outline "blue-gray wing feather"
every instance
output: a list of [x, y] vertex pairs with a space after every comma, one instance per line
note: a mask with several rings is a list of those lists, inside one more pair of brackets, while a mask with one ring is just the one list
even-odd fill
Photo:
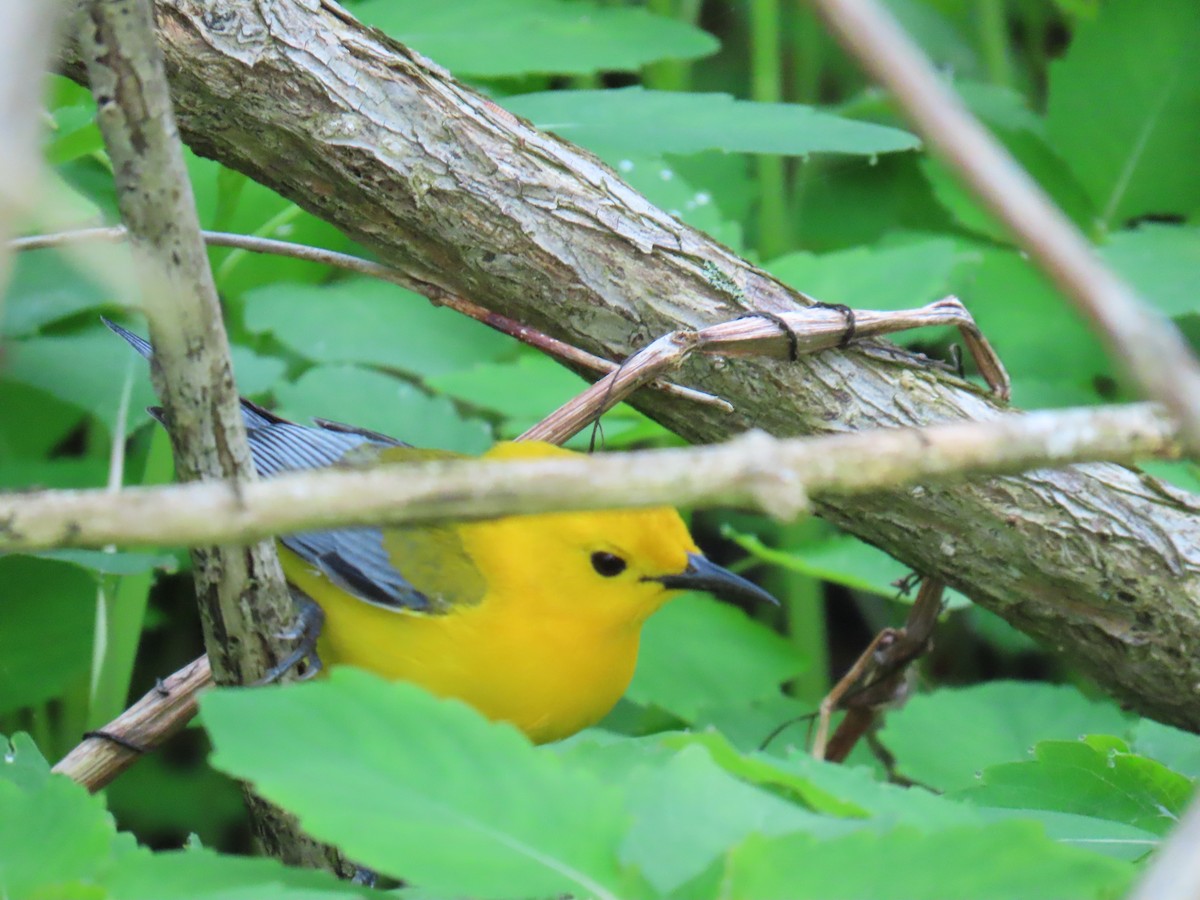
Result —
[[[367, 602], [389, 608], [432, 612], [434, 605], [428, 597], [407, 580], [391, 562], [383, 544], [383, 531], [378, 527], [356, 527], [296, 534], [279, 538], [283, 545], [316, 568], [340, 588]], [[396, 442], [385, 443], [353, 432], [311, 428], [284, 422], [274, 422], [248, 429], [248, 438], [257, 471], [266, 478], [283, 472], [334, 466], [344, 461], [348, 454], [365, 454], [400, 444]]]
[[[296, 534], [279, 538], [282, 544], [345, 591], [369, 603], [392, 609], [434, 611], [436, 605], [393, 566], [383, 545], [383, 533], [379, 527], [358, 527]], [[255, 468], [260, 476], [271, 477], [282, 472], [333, 466], [345, 462], [348, 454], [359, 454], [364, 460], [385, 447], [408, 446], [388, 436], [323, 420], [318, 428], [300, 426], [279, 417], [246, 399], [240, 400]], [[152, 359], [153, 351], [149, 341], [102, 316], [103, 323], [130, 344], [143, 358]], [[162, 410], [152, 407], [150, 413], [162, 422]]]

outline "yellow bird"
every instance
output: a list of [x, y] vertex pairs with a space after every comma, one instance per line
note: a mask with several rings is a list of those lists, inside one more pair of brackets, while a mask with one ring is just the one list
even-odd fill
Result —
[[[625, 692], [635, 669], [642, 624], [681, 590], [705, 590], [727, 599], [776, 602], [764, 590], [702, 557], [677, 511], [666, 508], [513, 516], [478, 522], [416, 527], [355, 527], [280, 537], [281, 562], [288, 581], [313, 600], [325, 614], [317, 648], [322, 665], [352, 664], [390, 679], [414, 682], [438, 695], [461, 699], [489, 718], [514, 724], [537, 743], [559, 740], [599, 721]], [[263, 478], [298, 469], [454, 457], [458, 454], [417, 449], [380, 434], [320, 420], [317, 427], [298, 426], [245, 400], [241, 403], [256, 469]], [[570, 455], [568, 451], [541, 442], [499, 443], [482, 456], [498, 460]], [[152, 348], [144, 339], [105, 319], [105, 323], [148, 359]]]

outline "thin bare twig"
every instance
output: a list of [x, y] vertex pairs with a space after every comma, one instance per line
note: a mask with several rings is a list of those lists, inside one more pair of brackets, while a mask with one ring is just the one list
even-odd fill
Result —
[[[234, 491], [256, 478], [236, 392], [221, 313], [179, 140], [150, 0], [88, 0], [77, 7], [74, 24], [97, 108], [97, 118], [113, 168], [122, 219], [129, 231], [136, 275], [154, 346], [152, 374], [165, 411], [178, 471], [183, 480], [226, 479]], [[193, 545], [193, 569], [207, 652], [217, 683], [248, 683], [273, 670], [289, 650], [282, 637], [295, 613], [272, 541], [261, 540], [243, 547]], [[288, 862], [343, 871], [347, 869], [336, 849], [314, 843], [287, 816], [253, 805], [251, 820], [261, 839]]]
[[[907, 699], [910, 682], [909, 665], [929, 649], [934, 628], [943, 606], [944, 584], [935, 579], [925, 578], [902, 628], [885, 628], [872, 641], [851, 668], [823, 700], [820, 706], [817, 735], [812, 750], [813, 757], [836, 762], [844, 761], [857, 742], [870, 728], [882, 710], [902, 703]], [[827, 745], [826, 739], [832, 712], [844, 707], [848, 713]]]
[[1003, 415], [992, 421], [951, 423], [919, 429], [888, 429], [816, 438], [779, 440], [755, 431], [718, 446], [525, 461], [463, 461], [377, 466], [359, 470], [305, 471], [239, 487], [218, 483], [131, 488], [114, 495], [104, 491], [54, 491], [0, 495], [0, 551], [76, 546], [242, 543], [268, 535], [372, 523], [413, 524], [445, 520], [469, 520], [509, 514], [670, 504], [730, 504], [758, 508], [781, 518], [794, 517], [807, 509], [809, 495], [822, 498], [897, 488], [910, 483], [965, 477], [968, 473], [1009, 473], [1082, 461], [1123, 461], [1176, 455], [1175, 424], [1152, 404]]
[[143, 753], [154, 749], [183, 728], [196, 713], [198, 692], [212, 684], [212, 675], [207, 656], [202, 656], [164, 680], [136, 703], [102, 728], [88, 736], [53, 767], [53, 771], [66, 775], [94, 792], [103, 788], [134, 763]]
[[1088, 241], [1009, 154], [966, 109], [957, 96], [944, 85], [929, 61], [876, 0], [816, 0], [816, 4], [839, 37], [865, 68], [890, 89], [919, 131], [997, 217], [1006, 224], [1022, 247], [1093, 322], [1114, 355], [1122, 362], [1150, 399], [1160, 401], [1181, 420], [1184, 442], [1193, 452], [1200, 451], [1200, 366], [1177, 329], [1142, 302], [1135, 292], [1098, 259]]
[[[546, 353], [585, 369], [607, 374], [618, 370], [618, 365], [507, 317], [489, 310], [437, 285], [410, 275], [397, 268], [348, 254], [317, 247], [255, 236], [203, 230], [200, 234], [208, 245], [240, 249], [250, 252], [283, 256], [334, 267], [390, 282], [425, 297], [436, 304], [445, 306]], [[17, 252], [60, 247], [88, 241], [122, 241], [128, 237], [124, 226], [106, 226], [22, 237], [12, 241], [9, 246]], [[714, 406], [728, 412], [734, 408], [728, 402], [711, 394], [668, 382], [653, 380], [647, 384], [652, 388], [688, 401]]]

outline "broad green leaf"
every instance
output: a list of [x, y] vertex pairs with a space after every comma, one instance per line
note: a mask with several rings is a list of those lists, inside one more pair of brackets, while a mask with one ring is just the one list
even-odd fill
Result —
[[51, 774], [51, 768], [29, 735], [21, 731], [9, 738], [0, 737], [0, 780], [7, 781], [13, 784], [22, 791], [31, 792], [40, 789]]
[[905, 827], [883, 834], [863, 831], [824, 842], [804, 833], [775, 838], [752, 837], [729, 854], [724, 896], [735, 898], [786, 898], [790, 900], [948, 900], [953, 897], [981, 900], [1076, 900], [1119, 897], [1136, 871], [1127, 864], [1053, 842], [1036, 823], [1006, 822], [988, 826], [964, 826], [934, 830]]
[[274, 859], [224, 856], [205, 849], [157, 853], [141, 852], [125, 855], [103, 879], [113, 897], [122, 900], [330, 900], [341, 897], [371, 897], [379, 895], [372, 890], [339, 880], [329, 873], [317, 870], [286, 867]]
[[735, 100], [729, 95], [651, 91], [636, 87], [616, 90], [544, 92], [504, 98], [503, 104], [512, 112], [530, 119], [539, 127], [602, 153], [625, 152], [641, 154], [670, 153], [693, 153], [708, 150], [734, 152], [797, 155], [831, 153], [870, 155], [915, 149], [919, 144], [917, 137], [894, 128], [852, 120], [808, 106]]
[[700, 746], [685, 746], [660, 766], [643, 766], [628, 773], [625, 781], [633, 823], [620, 846], [621, 861], [636, 866], [658, 892], [669, 893], [701, 873], [730, 847], [752, 834], [774, 835], [802, 831], [828, 835], [844, 832], [848, 826], [835, 819], [816, 815], [735, 778], [713, 760]]
[[88, 103], [78, 105], [57, 107], [52, 114], [51, 139], [44, 148], [47, 161], [53, 166], [104, 150], [103, 138], [95, 121], [95, 104]]
[[960, 78], [971, 77], [980, 71], [980, 64], [976, 50], [948, 15], [927, 0], [885, 0], [884, 5], [907, 33], [940, 69], [954, 72]]
[[493, 443], [490, 426], [480, 420], [462, 417], [448, 399], [428, 396], [410, 383], [385, 373], [346, 365], [314, 366], [293, 383], [279, 385], [275, 392], [284, 417], [303, 423], [312, 417], [329, 419], [380, 432], [421, 447], [452, 450], [469, 454], [479, 454]]
[[409, 683], [388, 683], [355, 669], [334, 670], [328, 680], [273, 689], [215, 691], [201, 699], [202, 715], [216, 746], [214, 766], [252, 783], [260, 794], [298, 815], [305, 830], [318, 839], [335, 843], [357, 862], [435, 893], [486, 897], [541, 896], [567, 892], [603, 898], [619, 897], [622, 878], [614, 852], [626, 823], [620, 790], [604, 785], [584, 771], [569, 768], [551, 753], [536, 750], [514, 728], [491, 724], [460, 702], [439, 700]]
[[777, 694], [782, 683], [799, 673], [802, 663], [786, 640], [750, 618], [737, 608], [700, 595], [686, 595], [672, 602], [650, 619], [644, 629], [641, 656], [627, 697], [635, 702], [658, 706], [688, 721], [694, 721], [704, 709], [754, 701]]
[[641, 8], [575, 0], [456, 0], [452, 3], [429, 3], [418, 0], [369, 0], [354, 7], [356, 16], [460, 75], [490, 78], [530, 73], [581, 74], [611, 70], [633, 70], [656, 60], [697, 58], [719, 50], [719, 41], [697, 27], [652, 14]]
[[[722, 532], [755, 558], [769, 565], [775, 565], [857, 590], [862, 590], [893, 600], [911, 603], [915, 596], [915, 591], [903, 596], [895, 584], [911, 574], [910, 569], [884, 552], [849, 534], [840, 534], [783, 550], [768, 547], [757, 537], [727, 528]], [[970, 601], [958, 591], [947, 589], [945, 595], [948, 608], [955, 609], [970, 606]]]
[[[16, 254], [12, 280], [8, 287], [0, 317], [0, 333], [7, 337], [29, 337], [50, 324], [90, 309], [97, 309], [109, 302], [108, 297], [95, 283], [84, 275], [57, 249], [41, 249]], [[114, 245], [110, 252], [128, 256], [127, 247]]]
[[0, 597], [0, 715], [54, 697], [73, 681], [85, 677], [90, 665], [95, 608], [96, 584], [89, 574], [71, 565], [25, 556], [0, 556], [0, 582], [4, 587]]
[[[498, 427], [498, 437], [509, 440], [516, 437], [587, 388], [588, 383], [548, 357], [523, 353], [517, 359], [498, 363], [482, 363], [474, 367], [427, 378], [424, 382], [436, 391], [449, 395], [469, 407], [485, 410], [505, 417]], [[663, 430], [644, 415], [626, 404], [619, 404], [602, 417], [602, 439], [597, 446], [623, 446], [627, 440], [639, 437], [648, 429], [658, 432]], [[591, 428], [586, 428], [564, 445], [578, 450], [587, 450], [591, 440]]]
[[1061, 844], [1075, 847], [1118, 859], [1133, 862], [1141, 861], [1160, 844], [1160, 838], [1152, 832], [1121, 822], [1090, 816], [1045, 809], [986, 807], [977, 807], [976, 812], [980, 820], [987, 822], [999, 822], [1013, 820], [1033, 821], [1041, 824], [1050, 838]]
[[108, 473], [106, 461], [95, 457], [85, 458], [55, 457], [50, 459], [36, 459], [20, 458], [4, 461], [0, 468], [0, 489], [84, 488], [99, 487], [105, 484]]
[[1192, 779], [1200, 778], [1200, 736], [1147, 719], [1140, 719], [1134, 727], [1132, 735], [1132, 746], [1134, 751], [1142, 756], [1151, 758]]
[[421, 376], [439, 375], [497, 359], [512, 352], [514, 341], [448, 309], [435, 307], [424, 298], [378, 280], [354, 278], [327, 285], [279, 284], [258, 288], [246, 294], [245, 326], [254, 333], [269, 333], [300, 355], [317, 363], [353, 363], [379, 366]]
[[1147, 460], [1139, 463], [1139, 467], [1148, 475], [1165, 482], [1170, 485], [1193, 494], [1200, 494], [1200, 473], [1195, 464], [1189, 461], [1175, 461]]
[[[1023, 379], [1041, 379], [1044, 384], [1071, 384], [1078, 390], [1090, 388], [1097, 376], [1109, 375], [1111, 367], [1102, 344], [1082, 317], [1035, 267], [1017, 253], [998, 249], [983, 249], [981, 264], [973, 273], [971, 282], [963, 285], [960, 295], [1017, 383]], [[1020, 404], [1025, 401], [1017, 394], [1013, 401]]]
[[19, 735], [11, 749], [0, 735], [0, 748], [9, 751], [0, 756], [0, 897], [77, 898], [106, 896], [94, 882], [110, 861], [118, 841], [114, 823], [104, 808], [103, 801], [62, 775], [42, 775], [32, 743]]
[[1102, 223], [1108, 227], [1145, 214], [1188, 214], [1200, 204], [1200, 182], [1186, 161], [1200, 157], [1200, 32], [1200, 6], [1192, 0], [1157, 0], [1151, 4], [1134, 0], [1114, 0], [1104, 4], [1094, 21], [1079, 20], [1064, 58], [1050, 66], [1047, 124], [1052, 141], [1092, 199]]
[[897, 772], [914, 781], [942, 791], [966, 788], [978, 783], [979, 773], [990, 765], [1028, 758], [1036, 741], [1055, 738], [1074, 739], [1085, 733], [1122, 733], [1128, 726], [1128, 718], [1112, 703], [1088, 700], [1074, 688], [1043, 683], [998, 681], [966, 688], [946, 688], [913, 697], [902, 709], [889, 713], [879, 738], [895, 757]]
[[[245, 234], [353, 253], [355, 245], [335, 227], [300, 208], [271, 189], [211, 160], [202, 158], [185, 148], [185, 154], [202, 228]], [[218, 287], [223, 296], [238, 300], [250, 288], [279, 283], [311, 283], [327, 280], [330, 270], [328, 266], [273, 254], [258, 254], [212, 246], [209, 251]]]
[[820, 301], [843, 304], [858, 309], [898, 310], [919, 307], [949, 293], [949, 277], [959, 259], [958, 244], [950, 238], [936, 237], [890, 247], [862, 247], [821, 255], [799, 251], [773, 260], [766, 266], [774, 276]]
[[815, 759], [807, 752], [792, 750], [781, 764], [797, 776], [805, 779], [816, 789], [862, 810], [861, 818], [875, 830], [886, 829], [901, 824], [911, 824], [929, 828], [979, 822], [978, 813], [968, 805], [945, 798], [919, 786], [906, 787], [887, 783], [866, 767], [835, 764]]
[[[992, 130], [995, 137], [1071, 219], [1082, 229], [1090, 229], [1095, 214], [1093, 205], [1066, 165], [1049, 142], [1043, 120], [1029, 109], [1026, 98], [1013, 90], [995, 85], [956, 81], [954, 87], [968, 108]], [[1012, 243], [1011, 233], [975, 196], [973, 192], [961, 184], [959, 176], [937, 158], [925, 157], [920, 164], [939, 201], [964, 227], [1002, 243]]]
[[1037, 743], [1033, 760], [1000, 764], [986, 768], [980, 784], [959, 792], [957, 796], [979, 805], [1019, 809], [1046, 809], [1118, 821], [1162, 836], [1172, 828], [1195, 790], [1193, 782], [1156, 761], [1128, 752], [1128, 748], [1117, 739], [1090, 738], [1072, 741], [1047, 740]]
[[[1092, 204], [1074, 179], [1066, 164], [1036, 131], [1011, 131], [995, 128], [994, 134], [1017, 161], [1073, 222], [1082, 229], [1090, 230], [1095, 214]], [[940, 159], [925, 156], [921, 161], [921, 167], [938, 200], [963, 227], [997, 242], [1007, 244], [1013, 243], [1012, 233], [976, 197], [973, 191], [961, 184], [960, 177]]]
[[1146, 223], [1133, 230], [1116, 232], [1100, 250], [1101, 256], [1134, 286], [1146, 301], [1164, 315], [1175, 316], [1200, 313], [1200, 292], [1196, 289], [1200, 281], [1200, 228]]
[[736, 748], [719, 732], [708, 731], [698, 734], [665, 735], [662, 740], [666, 746], [679, 747], [702, 746], [715, 763], [730, 773], [747, 782], [767, 789], [816, 812], [842, 818], [867, 818], [870, 814], [865, 808], [816, 784], [813, 779], [799, 773], [791, 763], [795, 756], [791, 756], [786, 762], [760, 751], [743, 753]]
[[522, 353], [517, 359], [503, 362], [484, 363], [427, 378], [425, 382], [429, 387], [472, 407], [492, 412], [526, 426], [535, 423], [562, 404], [586, 390], [590, 383], [546, 356]]
[[259, 355], [245, 347], [233, 344], [230, 348], [232, 364], [239, 393], [249, 396], [265, 393], [278, 384], [286, 369], [286, 365], [282, 360], [272, 357]]
[[70, 564], [90, 573], [112, 575], [128, 575], [141, 574], [161, 569], [168, 572], [175, 572], [177, 560], [173, 555], [128, 551], [102, 551], [83, 549], [62, 549], [41, 552], [29, 555], [37, 558]]
[[951, 216], [937, 200], [920, 165], [921, 157], [916, 154], [889, 154], [876, 158], [821, 156], [798, 160], [796, 164], [802, 190], [796, 191], [791, 210], [797, 243], [813, 253], [840, 250], [863, 244], [875, 244], [900, 230], [933, 234], [954, 232], [958, 227]]
[[4, 466], [0, 468], [0, 487], [19, 487], [22, 483], [12, 481], [7, 470], [11, 463], [19, 460], [30, 463], [42, 460], [82, 419], [83, 413], [75, 404], [63, 402], [50, 394], [15, 381], [0, 380], [0, 460], [4, 460]]
[[100, 326], [86, 332], [67, 336], [37, 337], [8, 344], [5, 377], [38, 389], [92, 414], [111, 432], [116, 424], [125, 378], [132, 378], [127, 432], [143, 425], [145, 419], [136, 412], [157, 402], [146, 373], [146, 364], [118, 337]]

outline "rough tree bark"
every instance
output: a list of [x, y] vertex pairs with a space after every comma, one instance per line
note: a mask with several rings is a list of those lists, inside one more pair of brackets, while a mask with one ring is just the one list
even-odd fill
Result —
[[[809, 301], [705, 236], [656, 209], [590, 154], [529, 126], [450, 77], [441, 69], [321, 0], [157, 0], [159, 26], [182, 134], [194, 149], [267, 184], [418, 277], [609, 358], [623, 357], [665, 331], [711, 324], [756, 310], [781, 311]], [[1188, 650], [1200, 644], [1200, 499], [1173, 491], [1133, 470], [1111, 465], [1091, 465], [822, 503], [822, 514], [921, 571], [934, 574], [1074, 661], [1139, 712], [1200, 731], [1200, 657]], [[815, 434], [1003, 415], [991, 401], [884, 345], [870, 343], [788, 362], [769, 360], [692, 360], [678, 378], [733, 402], [732, 416], [641, 392], [634, 403], [692, 441], [714, 441], [753, 426], [781, 435]]]

